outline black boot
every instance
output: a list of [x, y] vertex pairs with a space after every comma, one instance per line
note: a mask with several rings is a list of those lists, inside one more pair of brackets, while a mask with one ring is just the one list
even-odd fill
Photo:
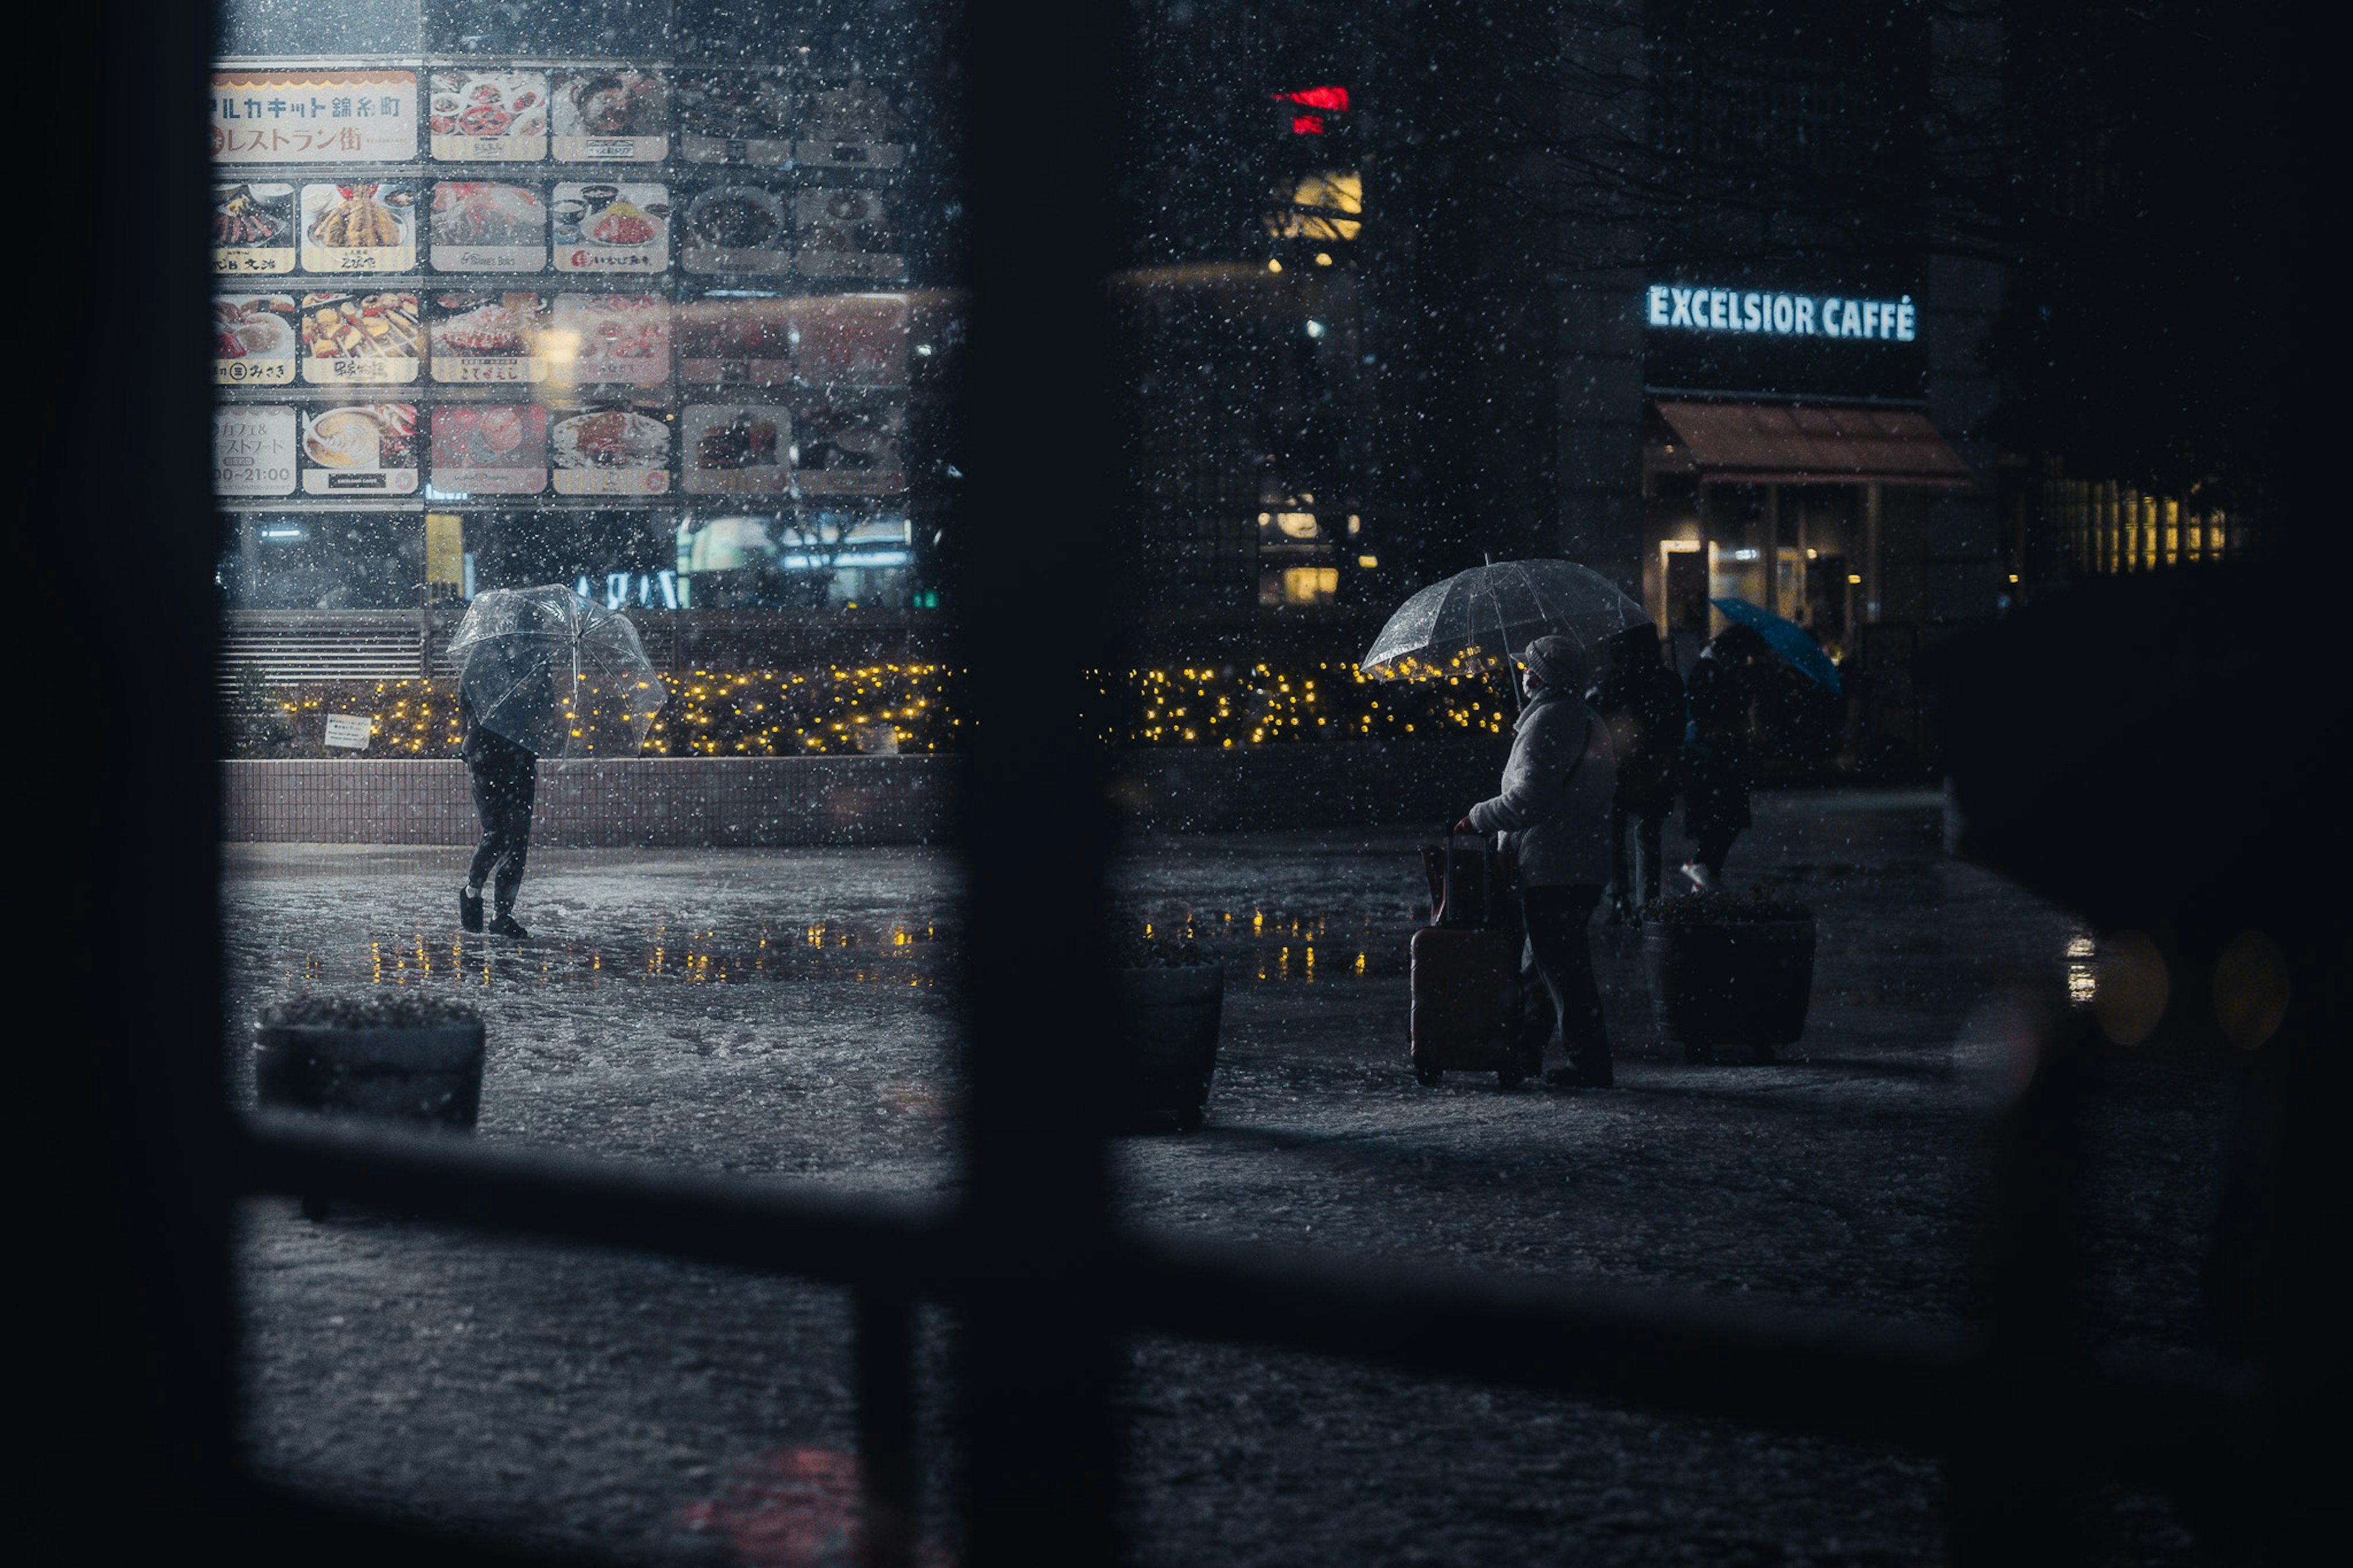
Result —
[[516, 939], [527, 939], [531, 933], [513, 918], [511, 910], [500, 910], [489, 928], [491, 933]]
[[459, 900], [459, 916], [462, 929], [470, 932], [480, 932], [483, 929], [483, 900], [479, 893], [470, 893], [461, 889]]

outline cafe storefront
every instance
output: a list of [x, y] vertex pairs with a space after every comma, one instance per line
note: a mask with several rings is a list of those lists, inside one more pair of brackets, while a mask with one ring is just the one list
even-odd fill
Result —
[[1684, 668], [1725, 620], [1710, 601], [1737, 596], [1799, 623], [1841, 662], [1856, 655], [1864, 626], [1916, 624], [1926, 618], [1927, 564], [1940, 500], [1976, 489], [1980, 481], [1931, 416], [1922, 295], [1905, 286], [1724, 286], [1717, 280], [1654, 282], [1641, 294], [1645, 394], [1641, 418], [1643, 601]]

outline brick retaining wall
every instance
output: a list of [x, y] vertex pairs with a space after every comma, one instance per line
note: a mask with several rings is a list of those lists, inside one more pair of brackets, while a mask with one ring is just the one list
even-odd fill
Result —
[[[553, 847], [776, 847], [826, 843], [913, 844], [941, 837], [955, 761], [946, 756], [541, 761], [533, 843]], [[1400, 753], [1368, 744], [1333, 744], [1225, 752], [1175, 750], [1133, 753], [1114, 793], [1138, 826], [1171, 832], [1435, 824], [1493, 789], [1502, 759], [1459, 749]], [[223, 835], [227, 841], [455, 845], [472, 842], [479, 829], [461, 761], [340, 759], [223, 762]]]

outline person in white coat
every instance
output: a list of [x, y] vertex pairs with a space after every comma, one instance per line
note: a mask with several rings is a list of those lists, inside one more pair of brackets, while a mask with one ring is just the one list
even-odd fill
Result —
[[1531, 1004], [1531, 1045], [1546, 1044], [1556, 1021], [1571, 1064], [1546, 1075], [1549, 1081], [1607, 1088], [1615, 1079], [1588, 935], [1588, 923], [1612, 870], [1611, 809], [1617, 781], [1609, 730], [1581, 697], [1590, 674], [1580, 645], [1567, 637], [1548, 636], [1532, 640], [1518, 657], [1529, 692], [1498, 795], [1472, 807], [1457, 826], [1463, 831], [1504, 835], [1516, 858], [1526, 935], [1522, 971]]

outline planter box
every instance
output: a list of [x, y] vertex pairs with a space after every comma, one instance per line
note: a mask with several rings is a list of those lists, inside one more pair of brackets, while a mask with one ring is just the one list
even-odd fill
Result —
[[1128, 1022], [1131, 1048], [1123, 1079], [1113, 1088], [1115, 1110], [1128, 1117], [1161, 1112], [1174, 1113], [1180, 1129], [1189, 1131], [1200, 1123], [1215, 1068], [1222, 1007], [1223, 968], [1213, 963], [1124, 969], [1115, 973]]
[[1644, 951], [1657, 1020], [1663, 1033], [1684, 1045], [1688, 1060], [1707, 1060], [1715, 1046], [1754, 1047], [1758, 1060], [1771, 1060], [1772, 1048], [1801, 1038], [1810, 999], [1816, 940], [1816, 923], [1810, 920], [1680, 924], [1654, 920], [1644, 924]]
[[[484, 1056], [484, 1026], [476, 1022], [417, 1027], [339, 1027], [324, 1026], [257, 1026], [255, 1067], [257, 1097], [262, 1105], [470, 1131], [478, 1117]], [[315, 1220], [325, 1217], [329, 1205], [323, 1194], [307, 1193], [302, 1199], [303, 1214]]]

